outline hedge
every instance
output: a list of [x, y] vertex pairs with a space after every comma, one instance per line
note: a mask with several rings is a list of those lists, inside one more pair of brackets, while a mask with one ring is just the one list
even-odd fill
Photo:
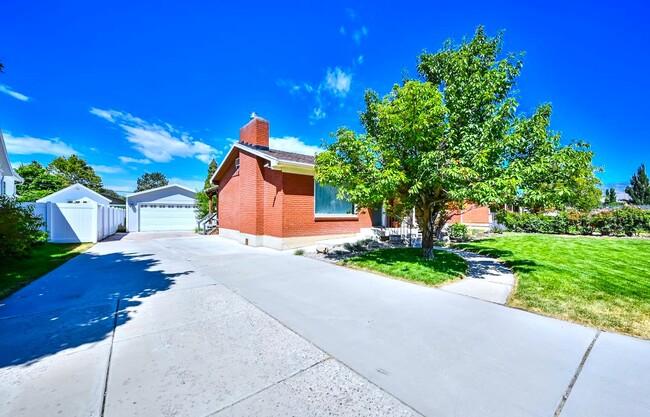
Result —
[[650, 233], [650, 212], [634, 207], [625, 207], [592, 214], [572, 211], [561, 212], [555, 216], [539, 214], [503, 212], [498, 213], [496, 217], [498, 222], [506, 227], [508, 231], [532, 233], [557, 234], [591, 235], [598, 234], [608, 236], [634, 236], [643, 233]]

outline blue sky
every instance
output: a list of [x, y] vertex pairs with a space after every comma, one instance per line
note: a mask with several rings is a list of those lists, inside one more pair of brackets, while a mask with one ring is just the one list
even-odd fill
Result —
[[0, 31], [0, 60], [6, 67], [0, 78], [0, 121], [13, 163], [26, 163], [34, 159], [46, 164], [58, 155], [79, 154], [98, 170], [107, 186], [121, 192], [133, 191], [136, 179], [145, 172], [160, 171], [173, 181], [195, 188], [203, 183], [210, 158], [221, 159], [252, 111], [271, 121], [272, 146], [307, 152], [342, 125], [359, 129], [357, 112], [363, 108], [363, 91], [369, 87], [385, 95], [406, 71], [414, 76], [417, 55], [423, 50], [437, 51], [445, 39], [471, 36], [476, 26], [482, 24], [490, 34], [505, 28], [505, 51], [526, 51], [525, 64], [519, 82], [520, 110], [529, 114], [540, 102], [554, 103], [553, 128], [562, 132], [564, 142], [579, 138], [592, 144], [596, 164], [605, 166], [600, 178], [607, 184], [627, 181], [642, 162], [650, 163], [650, 136], [648, 125], [650, 86], [650, 36], [647, 30], [650, 11], [641, 1], [595, 2], [536, 1], [526, 2], [322, 2], [213, 2], [203, 1], [112, 2], [3, 0]]

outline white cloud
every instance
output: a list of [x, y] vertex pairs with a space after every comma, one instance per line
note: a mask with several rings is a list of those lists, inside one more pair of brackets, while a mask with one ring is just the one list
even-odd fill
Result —
[[357, 61], [359, 64], [363, 64], [364, 60], [364, 56], [362, 55], [360, 55], [357, 60]]
[[196, 180], [189, 180], [176, 177], [168, 178], [170, 186], [172, 184], [176, 184], [189, 188], [193, 190], [203, 190], [205, 185], [204, 181]]
[[96, 165], [92, 165], [92, 167], [95, 171], [99, 173], [110, 174], [121, 173], [125, 171], [122, 167], [116, 166]]
[[355, 10], [351, 8], [347, 8], [346, 11], [350, 19], [354, 19], [356, 18], [356, 14]]
[[272, 149], [281, 150], [289, 152], [293, 152], [308, 155], [313, 155], [317, 153], [323, 151], [318, 146], [308, 145], [298, 138], [294, 137], [287, 136], [282, 138], [277, 138], [271, 137], [269, 140], [269, 147]]
[[333, 95], [337, 96], [342, 98], [346, 96], [350, 90], [352, 78], [352, 74], [346, 73], [338, 67], [335, 67], [333, 70], [328, 68], [325, 79], [325, 88], [331, 91]]
[[125, 112], [92, 108], [91, 113], [120, 127], [124, 132], [127, 141], [131, 143], [133, 148], [149, 159], [158, 162], [169, 162], [176, 157], [188, 158], [193, 157], [203, 162], [208, 162], [221, 153], [211, 146], [193, 138], [189, 134], [175, 130], [170, 124], [165, 123], [164, 126], [149, 122]]
[[28, 136], [14, 137], [8, 132], [4, 132], [4, 137], [8, 152], [11, 154], [31, 155], [32, 154], [45, 154], [57, 156], [69, 156], [73, 154], [82, 155], [58, 138], [46, 139], [36, 138]]
[[119, 158], [121, 162], [126, 164], [130, 163], [141, 164], [149, 164], [152, 162], [151, 161], [145, 158], [141, 159], [138, 159], [124, 156], [120, 156]]
[[312, 111], [309, 117], [310, 120], [312, 124], [316, 121], [323, 119], [327, 116], [327, 114], [323, 109], [322, 107], [315, 107]]
[[1, 92], [21, 101], [29, 101], [30, 97], [27, 96], [18, 92], [14, 91], [9, 87], [5, 85], [0, 84], [0, 92]]
[[345, 35], [346, 33], [346, 31], [344, 27], [342, 25], [339, 30], [339, 32], [341, 35]]
[[368, 33], [367, 27], [363, 26], [362, 28], [357, 30], [353, 33], [352, 37], [357, 44], [358, 45], [359, 45], [364, 37], [367, 37]]

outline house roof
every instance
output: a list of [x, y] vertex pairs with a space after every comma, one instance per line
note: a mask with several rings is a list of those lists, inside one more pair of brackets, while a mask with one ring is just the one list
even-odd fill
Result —
[[150, 189], [138, 192], [133, 193], [126, 195], [127, 199], [131, 197], [138, 196], [149, 193], [163, 190], [173, 188], [178, 188], [195, 194], [197, 192], [189, 188], [176, 184], [170, 184], [165, 186]]
[[36, 202], [47, 202], [51, 200], [57, 196], [64, 194], [69, 191], [75, 189], [86, 191], [89, 195], [93, 196], [96, 200], [102, 201], [106, 204], [110, 204], [110, 200], [106, 197], [82, 185], [83, 184], [76, 183], [58, 191], [50, 194], [42, 198], [37, 200]]
[[109, 199], [110, 200], [110, 204], [120, 205], [124, 205], [126, 201], [125, 202], [125, 198], [117, 198], [110, 195], [100, 194], [103, 196]]
[[218, 168], [212, 176], [210, 181], [214, 184], [216, 180], [220, 178], [222, 174], [226, 172], [229, 165], [229, 161], [232, 157], [236, 149], [247, 152], [264, 159], [270, 161], [270, 168], [278, 170], [306, 175], [313, 175], [313, 170], [315, 166], [315, 157], [313, 156], [280, 150], [260, 148], [237, 142], [232, 147]]
[[0, 169], [5, 176], [12, 176], [16, 178], [16, 181], [22, 183], [24, 181], [13, 168], [9, 159], [8, 153], [2, 132], [0, 129]]

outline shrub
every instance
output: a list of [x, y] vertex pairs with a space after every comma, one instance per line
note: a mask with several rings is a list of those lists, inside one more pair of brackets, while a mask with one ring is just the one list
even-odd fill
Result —
[[297, 249], [294, 251], [294, 255], [299, 256], [301, 256], [305, 254], [305, 250], [303, 249]]
[[508, 231], [531, 233], [562, 234], [588, 235], [597, 234], [608, 236], [632, 236], [650, 232], [650, 212], [634, 207], [626, 207], [592, 214], [573, 211], [560, 212], [557, 216], [551, 216], [539, 214], [503, 212], [497, 214], [497, 221], [506, 227]]
[[489, 233], [496, 234], [503, 234], [504, 230], [505, 232], [505, 227], [501, 225], [497, 224], [490, 227]]
[[36, 243], [47, 241], [47, 234], [39, 229], [44, 226], [44, 221], [39, 217], [35, 215], [32, 206], [21, 206], [15, 199], [4, 196], [0, 196], [0, 257], [24, 257], [28, 255]]
[[470, 235], [468, 228], [465, 224], [459, 223], [454, 223], [449, 226], [448, 231], [450, 239], [464, 241], [469, 239]]

